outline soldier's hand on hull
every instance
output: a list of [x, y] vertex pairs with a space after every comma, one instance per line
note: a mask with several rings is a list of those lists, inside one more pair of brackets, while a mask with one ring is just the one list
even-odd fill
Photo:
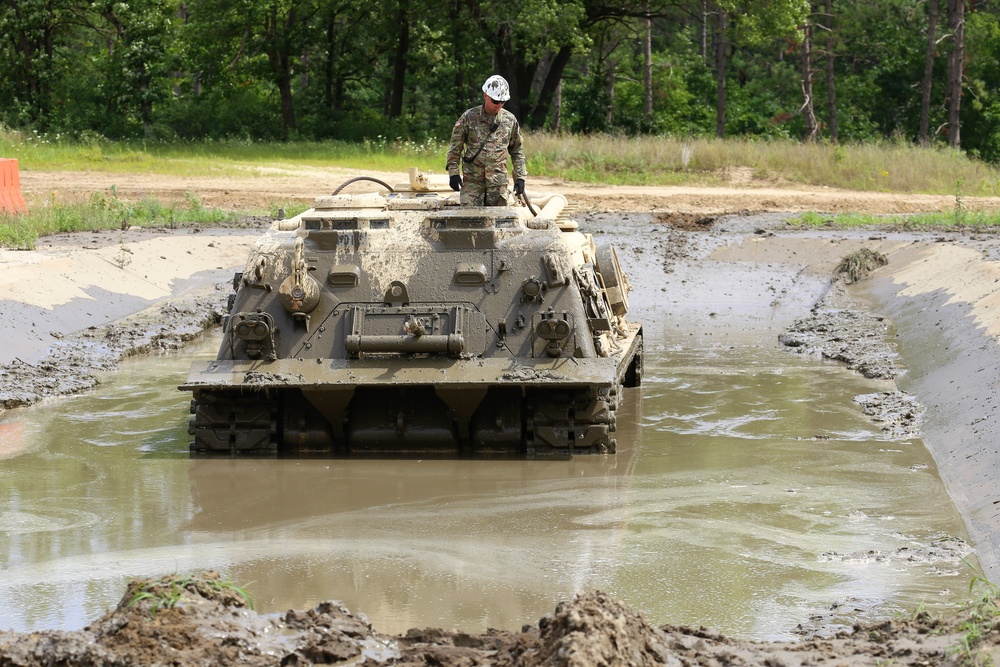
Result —
[[463, 181], [461, 176], [457, 174], [450, 176], [450, 186], [454, 191], [460, 191], [463, 185]]
[[513, 192], [515, 196], [520, 196], [524, 194], [525, 184], [525, 179], [516, 179], [514, 183], [514, 187]]

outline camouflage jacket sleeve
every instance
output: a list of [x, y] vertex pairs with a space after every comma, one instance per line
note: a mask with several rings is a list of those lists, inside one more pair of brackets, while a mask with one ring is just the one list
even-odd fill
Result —
[[519, 124], [515, 117], [511, 114], [513, 121], [513, 126], [510, 133], [510, 137], [507, 150], [511, 158], [513, 169], [513, 176], [514, 180], [521, 179], [527, 178], [526, 165], [526, 160], [522, 146], [522, 137]]
[[453, 128], [449, 147], [446, 160], [446, 169], [449, 175], [459, 175], [461, 167], [461, 159], [467, 142], [470, 112], [474, 111], [475, 107], [466, 111], [456, 122]]

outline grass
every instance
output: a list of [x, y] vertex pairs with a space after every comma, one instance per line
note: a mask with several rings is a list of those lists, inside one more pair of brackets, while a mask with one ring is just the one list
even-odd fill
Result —
[[[734, 171], [753, 175], [753, 180], [882, 192], [939, 194], [1000, 195], [1000, 169], [945, 147], [925, 149], [901, 141], [873, 144], [806, 144], [789, 140], [768, 140], [526, 133], [524, 141], [530, 175], [623, 185], [728, 184]], [[266, 178], [268, 168], [338, 167], [384, 171], [404, 171], [411, 166], [443, 173], [448, 137], [421, 142], [380, 136], [358, 144], [337, 141], [270, 143], [240, 140], [164, 143], [114, 142], [93, 135], [74, 142], [62, 137], [0, 129], [0, 156], [18, 158], [21, 169], [156, 173], [195, 176], [258, 175]]]
[[[254, 605], [252, 597], [246, 589], [221, 579], [213, 572], [208, 572], [201, 575], [193, 576], [168, 575], [159, 579], [135, 580], [129, 584], [128, 599], [124, 606], [130, 608], [139, 605], [146, 607], [150, 617], [155, 616], [159, 611], [173, 608], [184, 599], [185, 594], [199, 594], [203, 597], [213, 598], [217, 593], [235, 600], [237, 605], [253, 609]], [[228, 596], [229, 592], [235, 594], [235, 598]]]
[[[903, 142], [868, 144], [805, 144], [789, 140], [721, 139], [710, 138], [593, 136], [533, 133], [525, 136], [529, 175], [615, 185], [732, 185], [736, 176], [745, 184], [802, 185], [895, 193], [947, 194], [955, 196], [955, 212], [885, 217], [866, 215], [800, 215], [795, 222], [801, 226], [884, 227], [918, 230], [959, 228], [1000, 230], [1000, 213], [966, 211], [963, 197], [1000, 195], [1000, 170], [948, 148], [923, 149]], [[302, 170], [312, 167], [401, 172], [413, 166], [425, 171], [443, 172], [448, 138], [418, 143], [400, 138], [380, 137], [360, 143], [316, 142], [266, 143], [240, 140], [166, 143], [115, 142], [91, 135], [75, 141], [56, 135], [12, 131], [0, 127], [0, 156], [18, 158], [21, 170], [53, 171], [68, 170], [175, 175], [267, 178], [275, 169]], [[126, 226], [229, 225], [240, 216], [202, 207], [192, 195], [183, 205], [165, 205], [152, 198], [132, 203], [98, 193], [86, 204], [66, 204], [50, 199], [23, 216], [0, 215], [0, 246], [31, 249], [40, 235], [91, 229], [120, 229]]]
[[534, 134], [525, 139], [530, 173], [588, 182], [602, 182], [624, 185], [731, 184], [733, 172], [742, 170], [756, 181], [896, 193], [953, 194], [963, 190], [965, 195], [992, 196], [1000, 194], [1000, 170], [983, 162], [971, 159], [959, 151], [945, 148], [924, 149], [907, 143], [855, 144], [803, 143], [786, 140], [774, 140], [648, 137], [577, 136]]
[[1000, 232], [1000, 211], [982, 211], [970, 212], [966, 211], [960, 215], [953, 213], [924, 213], [900, 215], [842, 214], [832, 214], [804, 213], [789, 219], [790, 224], [806, 228], [830, 227], [840, 229], [862, 229], [879, 228], [887, 230], [912, 231], [933, 231], [946, 230], [959, 231]]
[[152, 226], [174, 228], [193, 226], [235, 226], [248, 217], [244, 214], [203, 207], [194, 195], [188, 195], [184, 204], [166, 205], [153, 198], [132, 202], [121, 200], [113, 190], [110, 196], [95, 192], [87, 203], [61, 203], [51, 199], [40, 206], [32, 206], [26, 214], [11, 215], [0, 212], [0, 246], [15, 249], [29, 250], [34, 248], [39, 237], [66, 232], [101, 230], [125, 230], [132, 226]]
[[239, 140], [165, 143], [116, 142], [93, 136], [74, 142], [61, 137], [9, 131], [0, 127], [0, 156], [18, 158], [20, 169], [49, 170], [85, 170], [118, 173], [147, 173], [192, 176], [251, 176], [268, 177], [268, 168], [299, 169], [307, 167], [337, 167], [386, 171], [404, 171], [413, 165], [425, 170], [444, 171], [444, 156], [448, 145], [432, 140], [420, 143], [398, 138], [379, 137], [358, 144], [339, 141], [268, 143]]
[[976, 649], [991, 633], [995, 633], [1000, 623], [1000, 587], [989, 581], [981, 571], [966, 563], [976, 573], [970, 581], [969, 589], [971, 600], [965, 606], [964, 610], [966, 617], [959, 628], [963, 633], [961, 644], [952, 650], [960, 656], [960, 664], [978, 667], [992, 664], [988, 657], [980, 656]]

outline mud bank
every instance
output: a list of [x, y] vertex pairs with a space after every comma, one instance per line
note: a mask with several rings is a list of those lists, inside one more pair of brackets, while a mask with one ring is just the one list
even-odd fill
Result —
[[934, 459], [946, 488], [963, 518], [984, 572], [991, 581], [1000, 581], [1000, 417], [996, 411], [1000, 393], [1000, 240], [994, 235], [956, 233], [788, 232], [777, 228], [730, 241], [713, 254], [718, 259], [802, 265], [802, 275], [817, 271], [833, 277], [838, 260], [863, 247], [886, 255], [889, 264], [873, 271], [867, 278], [848, 286], [835, 279], [806, 315], [797, 318], [779, 338], [794, 351], [840, 361], [867, 376], [894, 380], [896, 391], [854, 397], [860, 408], [893, 436], [920, 435]]
[[831, 292], [779, 339], [795, 350], [841, 361], [866, 376], [895, 380], [897, 391], [855, 397], [865, 414], [885, 425], [884, 430], [895, 436], [921, 435], [938, 467], [941, 478], [964, 519], [983, 571], [994, 582], [1000, 580], [1000, 439], [1000, 416], [998, 412], [1000, 381], [1000, 241], [994, 236], [951, 233], [909, 237], [871, 237], [865, 246], [885, 253], [890, 262], [850, 288], [836, 282]]
[[982, 566], [992, 582], [1000, 581], [1000, 415], [997, 410], [1000, 397], [1000, 268], [997, 239], [990, 237], [954, 237], [913, 244], [891, 253], [889, 265], [878, 270], [871, 281], [859, 286], [861, 295], [893, 323], [900, 363], [907, 369], [896, 380], [902, 390], [918, 397], [926, 408], [923, 424], [924, 441], [937, 463], [942, 480], [964, 518]]
[[119, 233], [104, 232], [59, 235], [45, 239], [38, 250], [29, 252], [0, 250], [0, 303], [8, 335], [0, 352], [0, 409], [29, 405], [48, 397], [88, 390], [99, 382], [96, 373], [113, 368], [122, 358], [159, 349], [177, 349], [220, 321], [234, 267], [242, 263], [258, 230], [154, 230], [132, 229]]
[[128, 665], [239, 665], [243, 666], [330, 665], [471, 667], [476, 665], [542, 667], [619, 665], [633, 667], [664, 665], [680, 667], [807, 665], [827, 664], [940, 666], [974, 664], [1000, 657], [1000, 631], [986, 626], [983, 641], [969, 652], [961, 651], [970, 624], [982, 626], [966, 614], [944, 622], [919, 613], [912, 619], [856, 626], [847, 632], [795, 642], [758, 643], [726, 637], [705, 628], [650, 625], [643, 616], [602, 592], [583, 593], [559, 604], [551, 613], [517, 631], [491, 630], [479, 635], [436, 629], [414, 629], [398, 637], [380, 634], [364, 618], [335, 601], [323, 602], [308, 610], [261, 616], [249, 608], [248, 599], [210, 573], [194, 577], [167, 576], [159, 580], [134, 580], [116, 608], [81, 631], [51, 631], [20, 635], [0, 631], [0, 665], [31, 667], [58, 664], [78, 667]]

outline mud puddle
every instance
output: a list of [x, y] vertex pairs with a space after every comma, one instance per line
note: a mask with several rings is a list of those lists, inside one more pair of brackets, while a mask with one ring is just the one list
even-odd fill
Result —
[[[948, 607], [963, 598], [970, 577], [959, 558], [968, 554], [960, 519], [942, 488], [933, 464], [919, 440], [892, 440], [863, 414], [852, 398], [884, 387], [832, 363], [787, 353], [771, 337], [740, 328], [710, 336], [666, 325], [680, 304], [665, 304], [647, 320], [647, 376], [641, 392], [629, 392], [619, 413], [618, 455], [558, 461], [496, 461], [188, 460], [186, 426], [188, 397], [177, 391], [194, 355], [214, 356], [217, 340], [193, 350], [125, 362], [95, 391], [0, 414], [0, 567], [0, 629], [77, 629], [115, 605], [128, 579], [214, 568], [251, 590], [262, 613], [309, 608], [328, 598], [340, 599], [384, 634], [431, 626], [480, 632], [489, 627], [513, 629], [541, 617], [578, 591], [601, 589], [644, 613], [651, 623], [706, 625], [743, 638], [794, 638], [802, 626], [829, 627], [886, 616], [897, 609]], [[724, 313], [720, 306], [699, 300], [698, 307]]]

